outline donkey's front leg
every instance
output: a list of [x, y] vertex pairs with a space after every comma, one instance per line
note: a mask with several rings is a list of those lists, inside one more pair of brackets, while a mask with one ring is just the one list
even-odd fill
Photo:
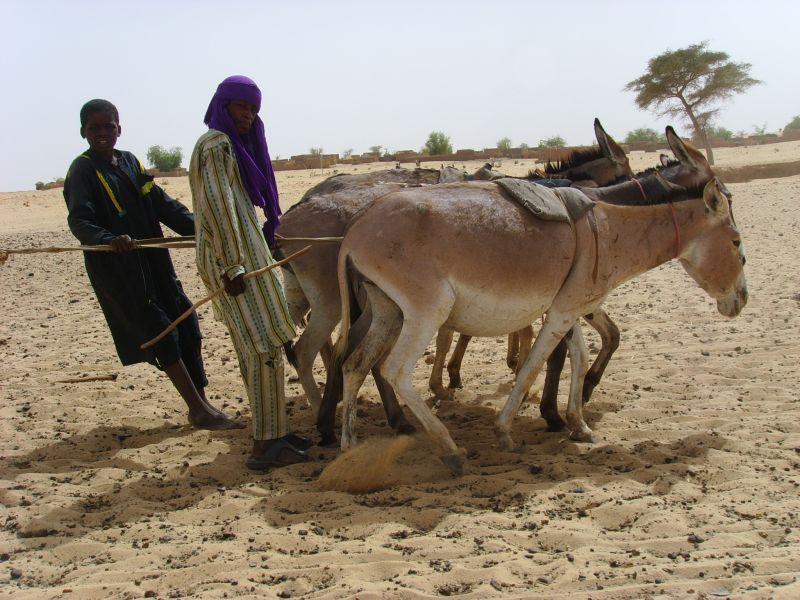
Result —
[[582, 332], [580, 323], [576, 321], [572, 329], [571, 334], [566, 340], [569, 351], [571, 370], [571, 375], [569, 399], [566, 415], [567, 424], [570, 431], [570, 438], [577, 441], [594, 443], [593, 433], [583, 419], [582, 409], [583, 405], [582, 394], [584, 380], [589, 364], [589, 355]]

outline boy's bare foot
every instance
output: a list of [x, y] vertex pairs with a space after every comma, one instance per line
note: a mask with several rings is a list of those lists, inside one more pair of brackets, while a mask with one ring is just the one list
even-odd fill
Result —
[[233, 420], [223, 413], [219, 412], [214, 413], [210, 412], [196, 412], [198, 413], [189, 412], [189, 422], [195, 428], [209, 430], [228, 430], [241, 429], [245, 427], [243, 423]]

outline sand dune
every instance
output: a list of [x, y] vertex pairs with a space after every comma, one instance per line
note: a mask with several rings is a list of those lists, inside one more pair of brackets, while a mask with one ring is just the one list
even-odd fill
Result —
[[[0, 269], [0, 431], [4, 440], [0, 469], [0, 596], [19, 598], [257, 597], [358, 598], [535, 598], [800, 598], [800, 299], [799, 176], [729, 185], [746, 247], [750, 303], [738, 319], [726, 321], [676, 262], [668, 264], [618, 289], [606, 307], [622, 329], [622, 344], [585, 414], [598, 439], [595, 445], [572, 443], [562, 434], [546, 433], [536, 405], [525, 406], [514, 424], [515, 439], [524, 443], [518, 453], [499, 450], [491, 427], [511, 387], [503, 338], [475, 340], [465, 360], [464, 389], [437, 411], [458, 444], [469, 451], [469, 473], [453, 479], [423, 436], [410, 442], [380, 490], [357, 494], [325, 490], [318, 479], [337, 451], [313, 449], [315, 461], [259, 476], [242, 466], [249, 443], [247, 431], [212, 433], [191, 430], [168, 380], [149, 366], [121, 368], [78, 254], [14, 256]], [[0, 193], [0, 247], [73, 244], [60, 191]], [[211, 398], [230, 413], [250, 417], [233, 351], [221, 324], [205, 309], [201, 314]], [[800, 142], [716, 151], [720, 166], [800, 159]], [[372, 383], [362, 390], [360, 438], [390, 437]], [[332, 172], [279, 172], [284, 205], [294, 203], [306, 189]], [[295, 429], [313, 434], [313, 417], [296, 382], [286, 386]], [[203, 295], [190, 250], [172, 253], [190, 298]], [[188, 201], [186, 178], [163, 180], [169, 193]], [[117, 381], [57, 384], [61, 379], [117, 374]], [[514, 175], [523, 173], [531, 164], [506, 160], [499, 168]], [[635, 154], [634, 168], [653, 165], [658, 156]], [[423, 391], [429, 368], [421, 362], [415, 379]], [[398, 443], [388, 438], [366, 450], [380, 453]]]

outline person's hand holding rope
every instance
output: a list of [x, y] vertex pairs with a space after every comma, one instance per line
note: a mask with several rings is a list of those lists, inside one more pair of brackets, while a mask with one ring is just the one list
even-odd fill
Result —
[[122, 235], [113, 239], [110, 243], [111, 249], [115, 252], [119, 253], [123, 253], [131, 251], [136, 248], [136, 243], [127, 235]]
[[233, 279], [229, 279], [227, 275], [223, 274], [222, 277], [223, 285], [226, 293], [230, 296], [234, 297], [242, 294], [245, 290], [245, 286], [244, 273], [240, 273], [242, 274], [236, 275]]

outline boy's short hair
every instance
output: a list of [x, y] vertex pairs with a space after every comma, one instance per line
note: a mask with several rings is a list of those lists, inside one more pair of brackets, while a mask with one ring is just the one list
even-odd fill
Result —
[[108, 112], [114, 115], [114, 116], [118, 124], [119, 121], [119, 114], [115, 105], [108, 101], [103, 99], [94, 99], [85, 103], [80, 110], [80, 118], [81, 128], [85, 127], [89, 115], [101, 112]]

